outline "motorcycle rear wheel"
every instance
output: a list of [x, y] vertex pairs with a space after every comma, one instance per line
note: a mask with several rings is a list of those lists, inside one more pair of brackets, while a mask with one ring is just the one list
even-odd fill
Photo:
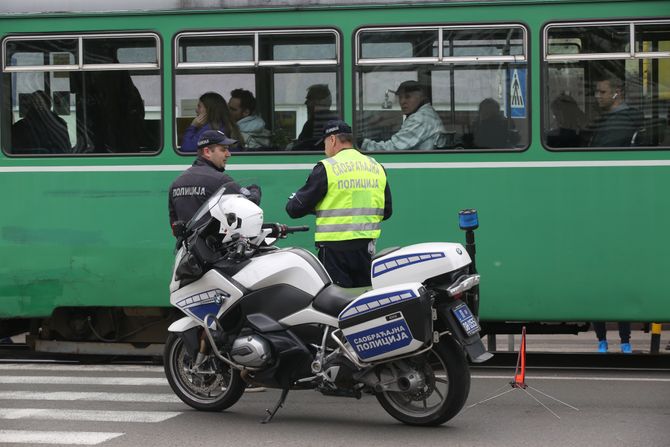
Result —
[[191, 359], [183, 343], [182, 339], [175, 334], [169, 334], [165, 345], [164, 358], [164, 368], [167, 379], [173, 391], [183, 402], [198, 410], [205, 411], [221, 411], [235, 404], [241, 398], [247, 384], [242, 380], [238, 371], [222, 362], [213, 356], [203, 363], [202, 372], [192, 370], [194, 359]]
[[411, 359], [423, 372], [425, 379], [422, 389], [412, 392], [383, 391], [376, 394], [377, 399], [381, 405], [391, 416], [408, 425], [425, 426], [433, 426], [441, 424], [453, 418], [463, 407], [468, 397], [470, 386], [470, 373], [467, 361], [461, 346], [449, 336], [442, 338], [439, 344], [435, 344], [430, 351]]

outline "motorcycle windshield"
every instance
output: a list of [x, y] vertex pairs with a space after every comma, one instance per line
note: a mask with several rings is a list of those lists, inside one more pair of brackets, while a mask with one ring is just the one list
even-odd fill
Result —
[[210, 211], [216, 206], [224, 201], [228, 198], [233, 197], [233, 195], [240, 194], [239, 186], [232, 181], [221, 186], [217, 191], [213, 193], [211, 197], [204, 202], [188, 223], [186, 227], [187, 231], [189, 231], [200, 225], [206, 218], [211, 217]]

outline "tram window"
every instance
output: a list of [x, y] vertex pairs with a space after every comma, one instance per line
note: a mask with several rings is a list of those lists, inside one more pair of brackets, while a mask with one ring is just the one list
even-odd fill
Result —
[[4, 61], [6, 67], [70, 66], [77, 66], [79, 63], [79, 55], [77, 50], [78, 42], [76, 39], [36, 39], [15, 41], [13, 40], [6, 41], [4, 47]]
[[62, 155], [155, 153], [160, 147], [161, 109], [161, 88], [158, 37], [152, 34], [120, 35], [82, 35], [50, 38], [18, 36], [5, 39], [3, 47], [3, 66], [2, 87], [5, 98], [1, 111], [2, 147], [6, 153], [14, 155]]
[[335, 61], [337, 56], [337, 49], [333, 35], [329, 33], [323, 34], [310, 34], [309, 39], [305, 41], [296, 41], [295, 35], [276, 35], [272, 34], [266, 35], [261, 35], [259, 39], [260, 53], [261, 60], [287, 61], [296, 60], [330, 60]]
[[[339, 83], [339, 37], [334, 30], [265, 30], [248, 32], [213, 32], [205, 33], [189, 32], [178, 35], [176, 41], [175, 91], [176, 122], [175, 143], [180, 153], [194, 153], [196, 149], [198, 135], [206, 128], [219, 127], [242, 144], [232, 149], [245, 152], [289, 150], [296, 151], [323, 150], [317, 143], [327, 120], [341, 117]], [[208, 111], [208, 118], [201, 121], [196, 116], [199, 102]]]
[[520, 55], [524, 54], [523, 34], [522, 29], [518, 28], [500, 29], [496, 28], [492, 29], [466, 28], [467, 29], [444, 30], [443, 37], [443, 56], [497, 56]]
[[106, 65], [115, 64], [158, 64], [158, 54], [156, 50], [156, 40], [152, 37], [144, 37], [132, 39], [127, 37], [113, 39], [107, 36], [83, 39], [83, 46], [84, 64], [102, 64]]
[[[637, 21], [600, 24], [566, 24], [548, 25], [545, 29], [543, 69], [545, 73], [542, 102], [543, 106], [543, 143], [551, 150], [653, 149], [670, 147], [669, 113], [670, 107], [670, 22]], [[555, 50], [568, 41], [578, 42], [580, 52], [559, 52]], [[631, 50], [630, 41], [634, 34], [635, 44]]]
[[[554, 41], [566, 40], [581, 43], [578, 47], [580, 54], [600, 54], [625, 53], [629, 51], [630, 41], [630, 36], [628, 26], [619, 24], [611, 25], [602, 24], [598, 25], [591, 24], [591, 25], [549, 28], [549, 40]], [[572, 46], [564, 47], [552, 44], [548, 46], [549, 54], [567, 54], [562, 51], [568, 51], [568, 55], [576, 47]]]
[[248, 35], [238, 36], [234, 35], [226, 35], [222, 36], [190, 36], [180, 38], [180, 44], [178, 54], [178, 60], [180, 64], [189, 63], [224, 63], [249, 62], [253, 63], [254, 59], [254, 35]]
[[[365, 151], [430, 150], [521, 150], [528, 146], [529, 121], [527, 111], [528, 91], [526, 85], [527, 61], [526, 29], [519, 25], [489, 26], [476, 26], [364, 29], [357, 31], [356, 90], [355, 129], [358, 142]], [[411, 100], [395, 94], [401, 84], [410, 86], [416, 93], [416, 109], [400, 103]], [[404, 48], [403, 57], [392, 58], [393, 50]], [[442, 50], [439, 55], [436, 49], [442, 41]]]
[[438, 34], [438, 29], [425, 29], [394, 31], [390, 34], [387, 29], [373, 29], [360, 34], [358, 43], [359, 49], [360, 59], [400, 59], [423, 58], [437, 58]]

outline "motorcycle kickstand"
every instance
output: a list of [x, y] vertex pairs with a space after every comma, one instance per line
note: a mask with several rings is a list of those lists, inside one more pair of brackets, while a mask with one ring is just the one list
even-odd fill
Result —
[[279, 409], [279, 408], [283, 407], [283, 403], [284, 403], [286, 398], [289, 391], [289, 387], [283, 389], [280, 398], [275, 406], [272, 410], [266, 409], [266, 412], [269, 414], [260, 422], [263, 424], [269, 423], [273, 418]]

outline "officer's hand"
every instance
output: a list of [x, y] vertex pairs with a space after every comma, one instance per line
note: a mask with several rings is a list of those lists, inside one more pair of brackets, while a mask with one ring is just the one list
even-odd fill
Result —
[[246, 189], [249, 194], [248, 193], [248, 198], [252, 201], [257, 204], [260, 204], [261, 200], [262, 192], [260, 186], [256, 185], [257, 184], [253, 184], [248, 186], [245, 188], [241, 188], [244, 190]]

